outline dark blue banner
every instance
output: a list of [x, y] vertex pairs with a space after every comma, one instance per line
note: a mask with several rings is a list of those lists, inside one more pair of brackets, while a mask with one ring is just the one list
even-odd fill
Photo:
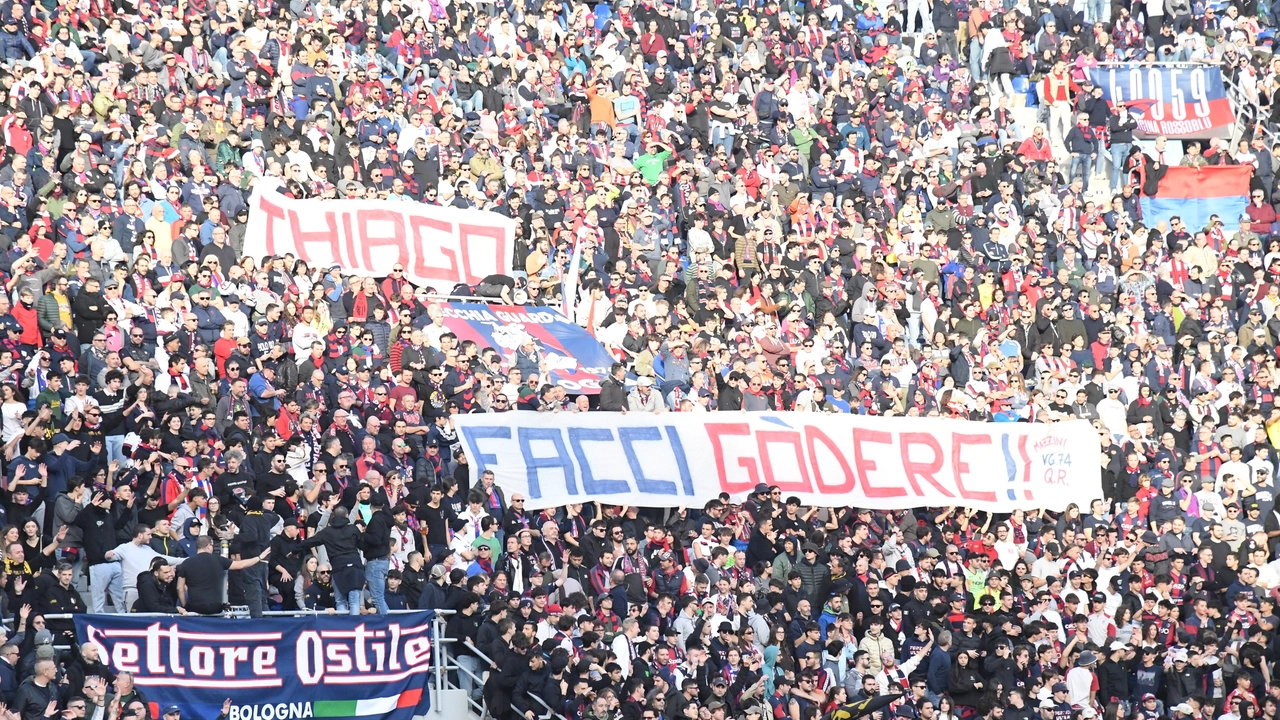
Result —
[[99, 644], [102, 659], [116, 672], [133, 672], [136, 684], [150, 702], [153, 717], [160, 717], [164, 707], [177, 704], [185, 717], [215, 718], [228, 698], [232, 702], [228, 720], [288, 720], [296, 718], [384, 718], [388, 720], [407, 720], [428, 710], [432, 665], [431, 631], [433, 611], [380, 616], [315, 615], [299, 617], [273, 617], [253, 621], [221, 618], [153, 617], [122, 615], [76, 615], [75, 620], [80, 641]]
[[1173, 138], [1195, 138], [1228, 137], [1235, 123], [1235, 116], [1218, 67], [1203, 65], [1120, 63], [1091, 68], [1090, 75], [1095, 85], [1102, 88], [1104, 97], [1111, 105], [1124, 104], [1137, 119], [1139, 133], [1150, 136], [1164, 135]]

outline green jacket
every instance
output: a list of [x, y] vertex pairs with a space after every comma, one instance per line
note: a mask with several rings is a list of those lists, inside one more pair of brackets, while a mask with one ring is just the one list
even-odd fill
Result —
[[[41, 333], [46, 336], [55, 329], [63, 329], [70, 332], [72, 328], [66, 327], [61, 316], [58, 301], [53, 292], [43, 294], [37, 302], [37, 316], [40, 327]], [[69, 297], [68, 303], [72, 302]]]
[[790, 132], [794, 144], [799, 150], [801, 155], [807, 157], [810, 155], [812, 144], [821, 137], [811, 128], [800, 129], [796, 128]]
[[51, 407], [52, 415], [57, 427], [61, 427], [63, 420], [63, 413], [62, 400], [60, 394], [47, 387], [36, 396], [36, 406], [37, 410], [46, 406]]
[[240, 147], [233, 146], [225, 139], [217, 145], [215, 161], [215, 172], [221, 176], [225, 176], [225, 172], [228, 166], [238, 167], [242, 166], [241, 160], [242, 152]]
[[671, 156], [671, 151], [660, 151], [655, 154], [643, 154], [635, 159], [634, 166], [642, 175], [647, 184], [652, 185], [657, 184], [664, 169], [666, 160]]

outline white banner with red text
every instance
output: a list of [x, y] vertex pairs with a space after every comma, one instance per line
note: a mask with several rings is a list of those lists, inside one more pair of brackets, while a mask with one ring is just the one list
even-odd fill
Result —
[[457, 283], [476, 284], [490, 274], [509, 274], [516, 227], [512, 219], [494, 212], [441, 207], [421, 203], [378, 200], [295, 200], [270, 189], [259, 189], [251, 197], [244, 253], [254, 258], [290, 253], [314, 266], [342, 265], [344, 272], [375, 277], [386, 276], [396, 262], [404, 267], [404, 278], [418, 285], [430, 285], [446, 293]]
[[509, 498], [517, 492], [525, 496], [527, 510], [591, 501], [648, 507], [700, 506], [725, 491], [737, 502], [747, 497], [758, 483], [774, 485], [810, 506], [850, 506], [883, 510], [951, 506], [1006, 512], [1016, 508], [1062, 510], [1072, 502], [1086, 508], [1090, 500], [1102, 497], [1098, 431], [1082, 420], [1049, 424], [987, 423], [941, 419], [800, 413], [508, 413], [453, 416], [469, 460], [473, 483], [488, 469]]

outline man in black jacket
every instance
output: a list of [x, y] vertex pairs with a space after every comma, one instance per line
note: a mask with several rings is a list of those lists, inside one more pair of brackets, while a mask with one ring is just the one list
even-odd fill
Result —
[[446, 607], [448, 589], [446, 587], [448, 571], [442, 564], [433, 565], [430, 571], [430, 580], [425, 585], [420, 596], [418, 609], [441, 609]]
[[959, 9], [956, 0], [937, 0], [933, 5], [931, 13], [934, 27], [938, 35], [940, 53], [949, 55], [952, 59], [959, 57], [959, 48], [956, 35], [959, 27]]
[[371, 597], [379, 615], [387, 615], [388, 609], [385, 599], [385, 587], [386, 575], [390, 568], [389, 559], [391, 548], [391, 530], [395, 523], [393, 517], [386, 507], [386, 496], [380, 493], [371, 493], [370, 500], [371, 516], [364, 533], [365, 577]]
[[472, 592], [465, 592], [458, 601], [456, 612], [449, 618], [446, 628], [446, 636], [453, 641], [452, 652], [463, 670], [456, 673], [459, 687], [467, 691], [473, 700], [479, 702], [482, 694], [482, 684], [478, 681], [483, 677], [484, 665], [469, 645], [476, 645], [480, 619], [480, 597]]
[[[240, 532], [236, 538], [238, 553], [242, 558], [250, 558], [261, 555], [269, 548], [271, 540], [271, 532], [279, 518], [275, 513], [264, 510], [264, 500], [255, 494], [249, 498], [246, 505], [247, 511], [239, 522]], [[240, 570], [241, 580], [251, 617], [261, 618], [267, 602], [267, 565], [263, 563], [256, 563]]]
[[1098, 666], [1097, 671], [1099, 686], [1098, 698], [1104, 702], [1123, 701], [1130, 697], [1128, 682], [1128, 666], [1132, 664], [1134, 653], [1133, 649], [1121, 642], [1112, 642], [1108, 649], [1107, 659]]
[[627, 393], [625, 385], [626, 365], [620, 362], [615, 362], [611, 368], [610, 375], [602, 381], [599, 398], [599, 410], [611, 412], [626, 412], [628, 404]]
[[95, 643], [87, 642], [80, 645], [78, 655], [66, 667], [67, 687], [72, 688], [84, 688], [86, 680], [92, 681], [96, 677], [104, 688], [115, 681], [116, 674], [100, 659], [99, 646]]
[[303, 556], [299, 534], [299, 523], [294, 517], [286, 519], [281, 533], [272, 539], [271, 546], [272, 555], [269, 570], [269, 580], [280, 590], [283, 601], [283, 609], [290, 610], [299, 609], [293, 589], [294, 581], [302, 564]]
[[359, 616], [361, 608], [361, 593], [364, 583], [363, 565], [359, 551], [362, 545], [361, 531], [349, 521], [347, 508], [340, 506], [334, 509], [328, 526], [303, 542], [301, 550], [324, 545], [333, 569], [334, 596], [338, 612], [344, 612]]
[[173, 614], [177, 613], [185, 615], [187, 610], [178, 607], [178, 597], [174, 581], [174, 568], [162, 557], [152, 559], [151, 572], [141, 574], [137, 580], [138, 598], [131, 611], [137, 612]]
[[518, 720], [516, 714], [511, 712], [513, 696], [524, 675], [531, 669], [530, 655], [536, 653], [540, 654], [540, 648], [531, 648], [532, 640], [523, 634], [515, 634], [512, 639], [511, 653], [502, 660], [498, 672], [491, 674], [486, 686], [486, 691], [489, 700], [488, 707], [494, 708], [495, 716], [499, 720]]
[[[50, 583], [43, 594], [38, 606], [41, 613], [48, 615], [55, 614], [82, 614], [88, 611], [79, 592], [72, 586], [73, 568], [69, 563], [59, 563], [55, 570], [56, 582]], [[74, 644], [76, 638], [74, 624], [71, 620], [48, 620], [47, 624], [49, 629], [54, 632], [60, 643]]]
[[17, 657], [18, 646], [11, 643], [0, 646], [0, 698], [6, 705], [11, 707], [18, 688], [17, 670], [12, 663], [12, 659]]
[[106, 612], [106, 598], [109, 591], [117, 612], [125, 612], [122, 574], [120, 563], [106, 560], [105, 553], [118, 545], [115, 523], [116, 515], [111, 512], [111, 496], [100, 491], [95, 493], [90, 504], [79, 513], [71, 524], [81, 530], [83, 547], [88, 568], [93, 612], [99, 614]]
[[488, 618], [479, 624], [476, 634], [475, 645], [483, 653], [489, 656], [490, 661], [496, 662], [497, 658], [490, 654], [494, 643], [501, 640], [502, 632], [500, 628], [500, 623], [507, 618], [509, 611], [509, 605], [504, 602], [494, 602], [488, 609]]
[[1120, 182], [1127, 158], [1132, 147], [1133, 135], [1138, 126], [1137, 120], [1129, 113], [1127, 105], [1123, 103], [1118, 103], [1114, 114], [1110, 115], [1107, 120], [1108, 138], [1108, 149], [1112, 165], [1111, 180], [1110, 186], [1113, 193], [1120, 187]]
[[521, 673], [514, 687], [511, 698], [512, 720], [533, 720], [547, 712], [542, 706], [530, 696], [539, 696], [549, 707], [556, 708], [559, 704], [560, 691], [558, 680], [552, 678], [547, 656], [536, 646], [529, 651], [527, 669]]
[[10, 707], [11, 712], [16, 713], [21, 720], [39, 720], [57, 717], [57, 694], [54, 682], [57, 675], [57, 665], [53, 659], [40, 659], [34, 665], [35, 674], [20, 686]]

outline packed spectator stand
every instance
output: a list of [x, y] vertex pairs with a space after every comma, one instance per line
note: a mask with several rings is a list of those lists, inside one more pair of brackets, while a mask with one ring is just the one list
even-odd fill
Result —
[[[1272, 34], [1280, 20], [1267, 2], [962, 0], [526, 3], [348, 0], [46, 0], [0, 3], [0, 440], [4, 441], [1, 719], [179, 720], [182, 713], [77, 638], [69, 614], [131, 612], [218, 615], [240, 607], [259, 624], [274, 610], [362, 615], [412, 608], [445, 610], [456, 681], [499, 720], [559, 715], [568, 720], [1090, 720], [1243, 720], [1276, 717], [1280, 520], [1274, 486], [1280, 435], [1280, 233], [1276, 232]], [[463, 412], [650, 413], [791, 411], [1040, 423], [1086, 419], [1099, 431], [1104, 494], [1057, 512], [804, 507], [774, 486], [677, 510], [584, 504], [524, 511], [525, 498], [473, 474], [450, 418]], [[377, 278], [244, 251], [251, 195], [260, 187], [299, 198], [409, 202], [502, 213], [517, 222], [512, 272], [473, 286], [414, 286], [398, 264]], [[1099, 64], [1137, 61], [1219, 65], [1259, 120], [1240, 140], [1138, 142], [1136, 117], [1107, 103], [1088, 72]], [[552, 383], [536, 342], [509, 354], [448, 333], [439, 302], [460, 297], [564, 308], [618, 360], [596, 394], [573, 395]], [[1167, 148], [1182, 166], [1251, 166], [1248, 213], [1197, 227], [1142, 219], [1142, 169], [1161, 166]]]

